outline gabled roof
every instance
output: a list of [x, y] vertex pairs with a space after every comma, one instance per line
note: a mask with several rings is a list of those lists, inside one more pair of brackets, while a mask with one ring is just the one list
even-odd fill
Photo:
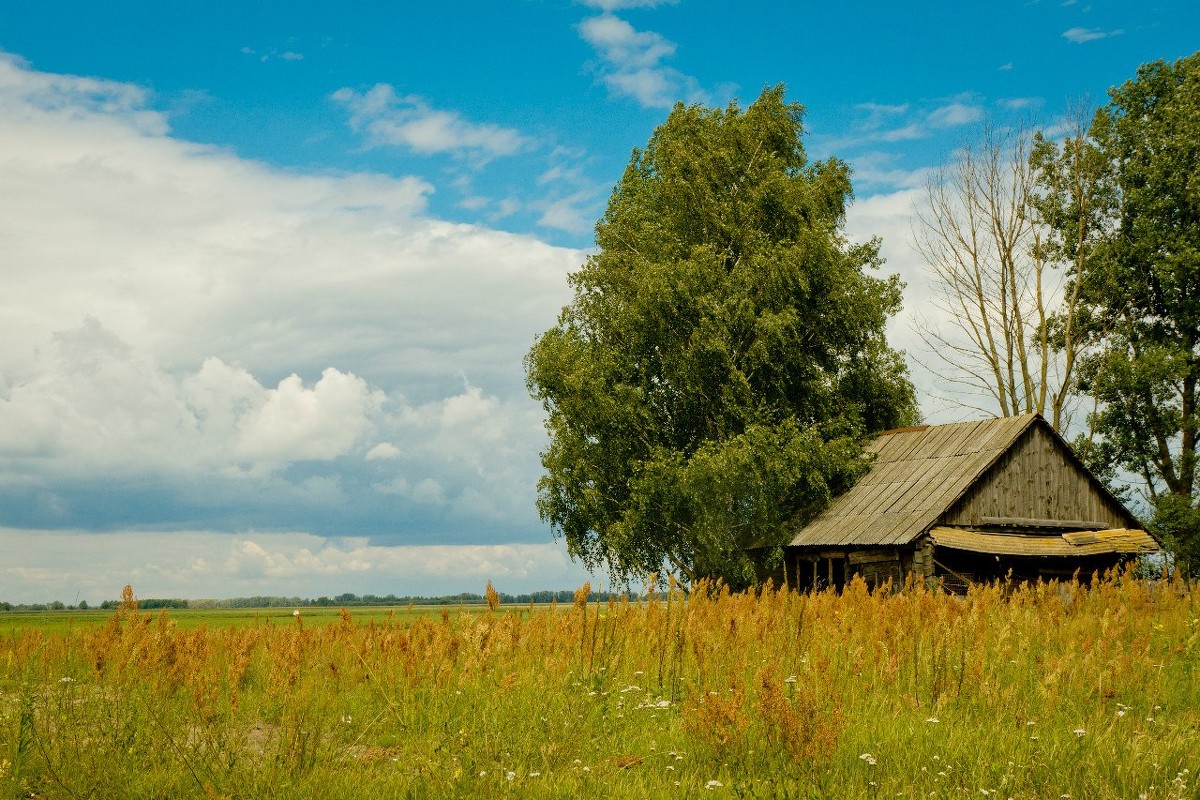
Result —
[[980, 421], [901, 429], [880, 434], [866, 449], [876, 455], [872, 468], [850, 490], [839, 497], [791, 540], [791, 546], [890, 546], [908, 544], [927, 530], [1035, 423], [1048, 426], [1039, 415], [1031, 414]]

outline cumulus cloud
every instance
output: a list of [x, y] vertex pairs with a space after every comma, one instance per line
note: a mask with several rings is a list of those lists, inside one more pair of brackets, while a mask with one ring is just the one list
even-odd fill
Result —
[[[548, 327], [570, 295], [565, 275], [583, 261], [583, 253], [475, 226], [447, 223], [427, 216], [425, 181], [369, 174], [309, 175], [280, 170], [172, 136], [165, 116], [147, 108], [148, 94], [130, 85], [35, 71], [7, 55], [0, 62], [0, 240], [5, 242], [5, 290], [0, 296], [0, 525], [107, 530], [203, 527], [227, 531], [302, 526], [326, 536], [355, 531], [396, 544], [545, 538], [533, 508], [542, 412], [525, 393], [521, 360], [537, 333]], [[463, 146], [493, 152], [468, 136]]]
[[432, 108], [424, 99], [416, 95], [398, 96], [393, 86], [381, 83], [364, 92], [345, 87], [333, 93], [331, 98], [349, 111], [351, 129], [364, 135], [369, 145], [403, 147], [423, 155], [449, 153], [484, 161], [497, 157], [515, 155], [533, 144], [515, 129], [495, 125], [470, 122], [457, 112]]
[[383, 393], [370, 391], [361, 378], [328, 367], [311, 389], [305, 388], [300, 378], [294, 374], [281, 381], [276, 388], [265, 391], [262, 401], [244, 415], [233, 453], [236, 457], [257, 462], [269, 461], [328, 460], [346, 453], [367, 427], [369, 416], [382, 406]]
[[627, 21], [610, 13], [582, 20], [578, 27], [581, 38], [595, 49], [600, 58], [597, 70], [601, 80], [614, 95], [631, 97], [644, 107], [669, 107], [678, 101], [709, 102], [706, 94], [695, 79], [663, 64], [663, 60], [675, 55], [676, 45], [653, 31], [638, 31]]
[[1124, 29], [1117, 29], [1106, 31], [1100, 28], [1093, 28], [1073, 27], [1063, 32], [1060, 36], [1070, 42], [1079, 44], [1120, 35], [1124, 33]]

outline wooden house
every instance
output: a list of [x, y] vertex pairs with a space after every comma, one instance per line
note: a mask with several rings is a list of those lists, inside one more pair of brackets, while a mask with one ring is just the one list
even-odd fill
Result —
[[1068, 578], [1076, 572], [1085, 577], [1139, 555], [1157, 551], [1158, 545], [1127, 509], [1083, 465], [1067, 444], [1041, 416], [1033, 414], [991, 420], [893, 430], [880, 434], [867, 448], [875, 457], [868, 474], [794, 535], [785, 551], [784, 573], [788, 584], [803, 589], [839, 586], [858, 573], [872, 586], [891, 580], [899, 586], [910, 574], [919, 580], [939, 580], [950, 590], [964, 590], [970, 582], [1012, 577], [1016, 579]]

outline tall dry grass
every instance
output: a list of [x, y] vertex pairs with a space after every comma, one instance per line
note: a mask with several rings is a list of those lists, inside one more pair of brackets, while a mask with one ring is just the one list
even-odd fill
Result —
[[839, 595], [766, 590], [742, 595], [704, 585], [687, 597], [676, 587], [642, 601], [588, 603], [585, 588], [568, 608], [504, 608], [496, 599], [483, 614], [447, 610], [438, 618], [357, 623], [347, 611], [333, 626], [305, 626], [302, 614], [290, 625], [179, 631], [169, 616], [141, 613], [131, 592], [106, 626], [56, 636], [32, 632], [0, 641], [0, 792], [21, 797], [461, 797], [486, 792], [523, 797], [608, 796], [875, 797], [1196, 798], [1194, 775], [1200, 731], [1200, 617], [1193, 591], [1179, 583], [1150, 584], [1124, 576], [1086, 586], [1071, 584], [977, 588], [961, 599], [922, 589], [871, 594], [858, 582]]

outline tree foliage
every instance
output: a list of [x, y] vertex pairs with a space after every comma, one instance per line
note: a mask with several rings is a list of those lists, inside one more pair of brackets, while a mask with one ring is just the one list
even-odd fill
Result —
[[545, 405], [550, 441], [539, 486], [538, 511], [566, 541], [571, 554], [590, 568], [606, 567], [615, 578], [643, 577], [666, 566], [686, 580], [716, 576], [738, 586], [752, 581], [756, 565], [749, 549], [777, 558], [788, 518], [815, 512], [859, 475], [864, 467], [861, 436], [916, 420], [914, 394], [901, 358], [885, 343], [884, 321], [899, 308], [901, 287], [896, 277], [878, 278], [867, 273], [879, 266], [878, 243], [853, 244], [843, 236], [844, 211], [852, 190], [847, 166], [835, 159], [810, 164], [801, 141], [803, 107], [786, 101], [783, 86], [765, 90], [747, 109], [677, 105], [643, 150], [635, 150], [595, 230], [598, 249], [570, 279], [575, 297], [533, 347], [526, 361], [529, 390]]
[[1097, 113], [1090, 132], [1106, 166], [1115, 204], [1111, 230], [1101, 239], [1092, 267], [1075, 275], [1087, 312], [1083, 332], [1097, 347], [1081, 364], [1080, 387], [1095, 398], [1091, 460], [1106, 471], [1123, 471], [1141, 478], [1153, 513], [1153, 527], [1194, 570], [1200, 570], [1200, 511], [1197, 507], [1198, 385], [1200, 381], [1200, 57], [1200, 52], [1170, 64], [1161, 61], [1142, 66], [1134, 79], [1110, 91], [1110, 102]]

